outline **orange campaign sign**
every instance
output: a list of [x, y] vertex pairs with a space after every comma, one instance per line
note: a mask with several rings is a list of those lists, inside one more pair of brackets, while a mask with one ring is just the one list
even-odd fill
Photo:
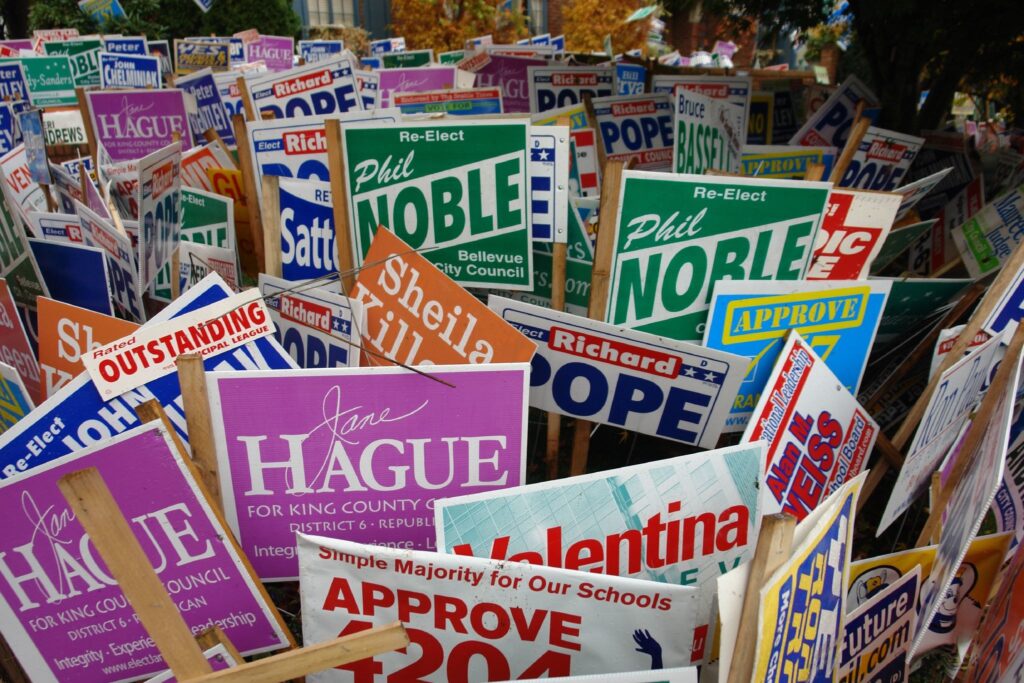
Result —
[[366, 311], [366, 329], [362, 330], [363, 344], [368, 353], [361, 354], [362, 366], [388, 364], [382, 356], [408, 365], [528, 362], [536, 350], [535, 344], [392, 233], [380, 226], [371, 244], [351, 295], [362, 303]]
[[81, 358], [88, 352], [133, 333], [140, 325], [44, 297], [38, 297], [39, 358], [43, 381], [43, 399], [53, 394], [84, 370]]

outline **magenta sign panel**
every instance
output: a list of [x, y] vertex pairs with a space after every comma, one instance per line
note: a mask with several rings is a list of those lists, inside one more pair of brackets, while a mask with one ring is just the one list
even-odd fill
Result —
[[73, 681], [85, 683], [133, 680], [164, 670], [166, 665], [56, 485], [62, 476], [89, 467], [97, 468], [158, 575], [193, 634], [218, 624], [240, 651], [247, 654], [287, 647], [286, 637], [225, 534], [161, 425], [144, 425], [101, 444], [71, 454], [0, 483], [0, 517], [5, 523], [0, 548], [0, 627], [32, 681]]
[[98, 140], [102, 145], [113, 162], [138, 160], [173, 143], [177, 134], [180, 138], [183, 152], [192, 148], [192, 138], [187, 117], [183, 91], [174, 89], [159, 90], [109, 91], [90, 91], [86, 93], [89, 103], [91, 121]]
[[529, 364], [491, 364], [484, 366], [423, 366], [422, 371], [445, 383], [396, 367], [209, 373], [208, 378], [225, 513], [261, 580], [288, 580], [298, 576], [295, 532], [313, 533], [356, 542], [424, 550], [435, 549], [433, 500], [524, 484]]

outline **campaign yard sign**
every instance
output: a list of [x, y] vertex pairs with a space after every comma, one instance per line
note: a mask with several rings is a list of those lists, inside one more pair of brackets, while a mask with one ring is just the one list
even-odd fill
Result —
[[3, 191], [0, 200], [0, 277], [6, 278], [13, 297], [20, 306], [29, 309], [35, 308], [36, 296], [47, 296], [46, 286], [29, 249], [25, 230], [14, 213], [17, 209], [9, 206], [12, 189], [11, 185], [20, 186], [31, 183], [26, 168], [17, 168], [10, 177], [4, 172], [0, 172], [0, 177], [3, 183]]
[[830, 195], [821, 229], [816, 239], [813, 260], [807, 274], [807, 280], [858, 280], [868, 278], [875, 256], [879, 253], [888, 235], [901, 203], [900, 194], [857, 191], [834, 189]]
[[[796, 543], [789, 559], [772, 575], [760, 592], [755, 662], [752, 680], [761, 681], [797, 680], [832, 681], [839, 667], [839, 657], [844, 636], [845, 586], [848, 573], [856, 502], [864, 475], [841, 486], [820, 508], [820, 514], [805, 518], [807, 529]], [[738, 647], [750, 647], [745, 642]]]
[[139, 284], [143, 289], [148, 288], [156, 278], [160, 269], [169, 262], [180, 240], [181, 216], [181, 198], [180, 175], [181, 153], [178, 143], [174, 143], [139, 160], [138, 202], [140, 209], [140, 231], [138, 248], [139, 260]]
[[40, 296], [38, 309], [39, 353], [39, 363], [43, 379], [42, 401], [51, 396], [84, 370], [81, 362], [82, 354], [128, 335], [138, 328], [137, 324]]
[[124, 338], [85, 353], [82, 362], [100, 395], [105, 399], [117, 397], [175, 371], [175, 358], [186, 353], [197, 353], [208, 356], [272, 334], [273, 327], [268, 310], [257, 289], [250, 289], [203, 308], [154, 325], [147, 326]]
[[801, 146], [793, 147], [778, 145], [743, 145], [741, 156], [741, 171], [743, 175], [764, 178], [795, 179], [804, 179], [810, 163], [825, 165], [825, 171], [823, 177], [827, 177], [838, 153], [836, 149], [831, 147], [807, 147]]
[[357, 263], [364, 262], [376, 229], [383, 224], [413, 249], [423, 250], [428, 260], [461, 285], [525, 290], [532, 289], [532, 253], [528, 220], [528, 172], [526, 164], [529, 130], [527, 121], [482, 120], [405, 123], [384, 128], [370, 124], [352, 124], [343, 128], [345, 181], [348, 192], [349, 225]]
[[[971, 543], [940, 609], [927, 628], [927, 634], [917, 651], [922, 652], [944, 645], [955, 645], [962, 658], [977, 630], [984, 608], [1000, 574], [1000, 569], [1012, 536], [1004, 533], [977, 537]], [[871, 600], [878, 592], [919, 567], [921, 574], [920, 587], [928, 585], [938, 546], [933, 545], [860, 560], [852, 563], [847, 598], [848, 609], [853, 609]], [[909, 637], [906, 644], [909, 649]]]
[[356, 541], [407, 549], [434, 549], [433, 506], [436, 499], [515, 486], [525, 483], [528, 367], [524, 364], [493, 364], [486, 367], [438, 366], [429, 368], [430, 378], [403, 368], [337, 368], [284, 372], [210, 373], [207, 379], [226, 517], [259, 576], [265, 580], [293, 580], [300, 574], [295, 552], [295, 533], [324, 532]]
[[66, 55], [69, 60], [75, 87], [94, 87], [100, 84], [99, 61], [98, 56], [103, 48], [103, 41], [98, 37], [94, 36], [47, 42], [43, 46], [43, 54], [49, 56]]
[[535, 351], [535, 345], [468, 292], [456, 284], [441, 271], [386, 229], [377, 232], [350, 297], [363, 303], [367, 318], [363, 332], [364, 365], [388, 364], [392, 360], [409, 365], [468, 364], [529, 361]]
[[181, 89], [195, 98], [196, 108], [194, 112], [190, 111], [188, 117], [192, 132], [196, 140], [204, 140], [204, 133], [209, 129], [215, 130], [223, 143], [232, 148], [236, 143], [232, 125], [211, 70], [204, 69], [175, 79], [175, 86]]
[[247, 122], [248, 142], [252, 156], [258, 196], [262, 197], [262, 176], [267, 175], [328, 182], [330, 178], [327, 163], [327, 150], [324, 118], [337, 118], [344, 123], [375, 121], [382, 123], [398, 122], [399, 112], [394, 109], [369, 111], [355, 111], [345, 115], [336, 115], [324, 117], [296, 117], [282, 120], [274, 119]]
[[19, 420], [28, 414], [34, 407], [34, 403], [27, 391], [19, 373], [14, 367], [6, 363], [0, 362], [0, 434], [8, 430]]
[[377, 107], [384, 108], [395, 106], [391, 101], [392, 93], [401, 93], [424, 92], [440, 90], [449, 90], [455, 88], [458, 81], [457, 75], [458, 69], [454, 66], [423, 66], [425, 67], [381, 69], [379, 71]]
[[16, 101], [29, 99], [29, 88], [21, 61], [2, 59], [0, 63], [0, 96], [6, 101]]
[[879, 426], [797, 331], [791, 331], [743, 435], [742, 442], [765, 442], [767, 452], [765, 472], [764, 514], [783, 512], [802, 520], [823, 501], [864, 469], [879, 432]]
[[182, 155], [181, 170], [182, 186], [194, 189], [211, 192], [215, 189], [206, 170], [210, 169], [216, 171], [220, 169], [231, 170], [237, 170], [233, 158], [224, 146], [216, 142], [212, 142], [196, 147]]
[[247, 83], [251, 101], [255, 111], [271, 113], [278, 119], [300, 116], [317, 116], [361, 110], [362, 104], [358, 94], [351, 63], [347, 58], [338, 57], [277, 72], [272, 70], [249, 79]]
[[[222, 42], [181, 40], [174, 39], [174, 55], [175, 73], [181, 75], [187, 74], [206, 69], [216, 72], [228, 72], [231, 64], [230, 55], [230, 45]], [[232, 75], [237, 77], [237, 73]]]
[[897, 519], [926, 488], [930, 478], [957, 439], [971, 412], [980, 401], [990, 378], [991, 370], [1001, 357], [1001, 336], [995, 336], [986, 342], [974, 348], [941, 375], [934, 393], [922, 417], [878, 526], [879, 535]]
[[577, 67], [565, 65], [528, 66], [528, 81], [531, 112], [538, 113], [571, 105], [584, 103], [584, 94], [594, 98], [612, 97], [615, 93], [615, 66], [601, 67]]
[[139, 271], [136, 265], [136, 251], [130, 238], [118, 231], [106, 220], [80, 203], [76, 202], [76, 209], [82, 225], [82, 242], [87, 246], [103, 249], [106, 254], [108, 276], [111, 286], [111, 300], [117, 311], [126, 317], [139, 322], [144, 321], [144, 309], [141, 299], [141, 289], [138, 282]]
[[382, 68], [407, 68], [427, 66], [433, 63], [433, 49], [423, 49], [398, 52], [385, 53], [380, 56]]
[[29, 243], [33, 256], [46, 283], [48, 292], [52, 298], [109, 315], [113, 314], [105, 253], [102, 249], [87, 246], [83, 244], [30, 238]]
[[[22, 57], [18, 59], [21, 65], [25, 84], [28, 90], [28, 98], [33, 106], [42, 108], [52, 106], [77, 105], [77, 99], [75, 92], [76, 83], [74, 78], [70, 59], [63, 55], [52, 56]], [[0, 61], [4, 64], [11, 62], [5, 59]]]
[[131, 54], [144, 56], [149, 55], [147, 36], [104, 36], [103, 43], [104, 51], [117, 54]]
[[604, 149], [606, 160], [628, 162], [632, 160], [636, 161], [634, 168], [648, 170], [670, 169], [673, 146], [673, 126], [672, 105], [667, 95], [639, 94], [594, 98], [592, 102], [597, 126]]
[[967, 680], [971, 683], [990, 683], [994, 681], [1012, 680], [1011, 676], [1019, 677], [1024, 667], [1024, 650], [1020, 646], [1019, 626], [1024, 620], [1024, 552], [1019, 545], [1011, 558], [1004, 579], [993, 596], [985, 618], [976, 633]]
[[[758, 491], [764, 454], [762, 444], [748, 444], [607, 471], [488, 493], [467, 495], [439, 500], [435, 507], [438, 550], [511, 563], [519, 562], [696, 587], [700, 590], [697, 615], [708, 614], [718, 576], [752, 558], [759, 514]], [[698, 618], [691, 661], [701, 661], [709, 644], [707, 626]]]
[[729, 102], [704, 95], [700, 92], [680, 87], [675, 90], [672, 100], [675, 143], [672, 149], [672, 168], [677, 173], [701, 174], [708, 170], [718, 170], [737, 174], [740, 168], [742, 141], [745, 133], [740, 126], [742, 122], [742, 110]]
[[910, 571], [849, 613], [845, 618], [839, 680], [908, 681], [910, 660], [908, 654], [910, 639], [916, 625], [916, 608], [921, 580], [921, 570], [919, 566]]
[[58, 487], [59, 478], [87, 467], [97, 468], [164, 586], [192, 633], [216, 624], [240, 651], [252, 654], [288, 647], [289, 641], [284, 626], [251, 576], [164, 427], [159, 423], [152, 423], [0, 483], [0, 509], [6, 522], [0, 556], [0, 623], [23, 668], [36, 681], [76, 680], [85, 683], [135, 679], [165, 669], [165, 663], [116, 582], [106, 572], [97, 553]]
[[323, 287], [308, 287], [295, 291], [289, 291], [294, 284], [286, 280], [259, 273], [259, 289], [266, 301], [275, 327], [275, 338], [301, 368], [359, 367], [361, 330], [365, 329], [365, 316], [361, 303]]
[[712, 284], [720, 279], [795, 280], [803, 278], [811, 259], [814, 240], [822, 218], [830, 184], [798, 181], [744, 179], [678, 174], [672, 175], [626, 170], [620, 186], [616, 236], [611, 264], [611, 279], [605, 321], [679, 340], [698, 340], [703, 336]]
[[605, 323], [491, 295], [489, 307], [538, 346], [532, 362], [530, 405], [540, 409], [712, 449], [719, 439], [733, 399], [746, 372], [749, 359], [610, 325]]
[[89, 102], [90, 121], [98, 141], [113, 162], [138, 160], [175, 142], [175, 133], [179, 134], [182, 153], [193, 147], [183, 90], [175, 89], [156, 90], [106, 91], [87, 91], [86, 96]]
[[[153, 398], [161, 404], [179, 435], [187, 440], [184, 416], [180, 406], [180, 390], [176, 373], [171, 372], [138, 389], [130, 391], [124, 396], [105, 401], [99, 394], [93, 382], [85, 373], [72, 380], [33, 412], [30, 419], [23, 420], [0, 438], [0, 474], [7, 478], [81, 448], [100, 442], [139, 424], [133, 407]], [[292, 368], [294, 363], [273, 340], [263, 338], [203, 359], [206, 369]], [[224, 299], [230, 293], [217, 275], [211, 275], [204, 282], [185, 293], [153, 318], [151, 322], [161, 322]]]
[[868, 128], [851, 162], [839, 183], [841, 187], [892, 192], [899, 186], [925, 141], [925, 139], [879, 128], [873, 127]]
[[300, 57], [308, 64], [329, 59], [334, 55], [340, 55], [344, 49], [344, 42], [341, 40], [300, 40], [298, 44], [299, 52]]
[[863, 100], [868, 110], [879, 106], [879, 99], [858, 79], [851, 74], [807, 120], [801, 128], [789, 141], [790, 145], [835, 147], [840, 149], [844, 146], [854, 121], [857, 105]]
[[491, 115], [502, 114], [502, 94], [500, 88], [472, 88], [463, 90], [444, 90], [413, 93], [395, 92], [391, 94], [392, 106], [397, 108], [404, 114], [429, 114], [444, 113], [450, 115]]
[[100, 84], [102, 88], [148, 88], [159, 89], [162, 85], [159, 59], [155, 57], [130, 55], [106, 52], [99, 52]]
[[[237, 281], [237, 251], [235, 241], [234, 206], [232, 199], [221, 195], [186, 187], [181, 187], [181, 225], [179, 249], [179, 262], [193, 277], [196, 264], [180, 251], [183, 246], [195, 244], [218, 250], [218, 260], [226, 262], [226, 268], [219, 268], [218, 273], [230, 284]], [[172, 296], [171, 281], [171, 264], [167, 263], [160, 271], [151, 291], [151, 296], [170, 302]]]
[[39, 365], [11, 293], [6, 280], [0, 278], [0, 361], [14, 367], [20, 376], [34, 402], [38, 403], [42, 400], [41, 377]]
[[689, 665], [694, 614], [694, 588], [540, 566], [372, 546], [300, 533], [298, 547], [304, 640], [311, 644], [401, 620], [414, 647], [383, 654], [347, 665], [344, 670], [328, 670], [309, 677], [316, 683], [351, 680], [380, 673], [401, 681], [413, 676], [428, 682], [525, 679], [587, 674], [604, 674], [650, 669], [655, 658], [664, 667]]
[[531, 235], [534, 242], [565, 242], [567, 238], [568, 202], [570, 190], [569, 181], [571, 160], [570, 155], [570, 127], [548, 126], [530, 126], [528, 175], [530, 187], [530, 219]]
[[503, 108], [505, 113], [529, 113], [531, 109], [529, 69], [533, 67], [542, 67], [547, 65], [547, 60], [542, 59], [494, 54], [481, 53], [475, 56], [465, 59], [457, 65], [459, 69], [476, 74], [475, 85], [479, 87], [500, 87], [503, 94]]
[[851, 394], [857, 393], [891, 289], [889, 281], [774, 282], [721, 281], [716, 283], [704, 339], [704, 346], [748, 357], [752, 360], [726, 423], [726, 432], [742, 430], [762, 396], [790, 329], [797, 330]]
[[378, 99], [380, 75], [378, 71], [374, 71], [354, 70], [354, 75], [362, 105], [364, 110], [378, 110]]
[[900, 208], [895, 220], [900, 221], [923, 199], [939, 186], [952, 171], [952, 167], [947, 167], [935, 173], [918, 179], [901, 186], [898, 191], [902, 198]]
[[1001, 480], [1006, 459], [1010, 429], [1013, 418], [1016, 393], [1019, 386], [1020, 366], [1011, 367], [1006, 385], [992, 388], [1001, 392], [991, 414], [977, 417], [986, 421], [986, 429], [980, 444], [971, 452], [961, 452], [958, 457], [969, 458], [969, 464], [961, 479], [957, 482], [945, 509], [945, 517], [929, 580], [921, 589], [919, 617], [909, 655], [916, 655], [927, 638], [933, 619], [943, 609], [947, 594], [957, 577], [958, 571], [988, 511]]
[[281, 274], [285, 280], [301, 280], [317, 278], [337, 271], [334, 222], [330, 183], [289, 178], [279, 178], [278, 192]]
[[225, 248], [187, 241], [182, 241], [178, 248], [178, 268], [177, 272], [179, 291], [183, 292], [202, 281], [207, 275], [214, 272], [221, 276], [229, 287], [234, 291], [238, 291], [240, 287], [236, 254], [231, 250]]
[[1020, 241], [1022, 228], [1024, 224], [1024, 185], [1001, 195], [985, 206], [961, 225], [953, 227], [952, 236], [957, 248], [972, 278], [977, 278], [996, 269], [1007, 260]]
[[245, 62], [254, 62], [263, 61], [270, 72], [279, 72], [288, 70], [293, 66], [294, 56], [294, 39], [290, 37], [260, 35], [258, 40], [244, 44]]

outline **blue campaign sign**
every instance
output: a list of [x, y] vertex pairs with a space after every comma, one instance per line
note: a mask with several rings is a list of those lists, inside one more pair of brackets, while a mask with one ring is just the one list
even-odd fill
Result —
[[550, 45], [554, 47], [556, 53], [563, 52], [565, 51], [565, 38], [564, 34], [551, 38]]
[[36, 109], [29, 109], [18, 114], [18, 124], [23, 137], [26, 161], [32, 180], [37, 183], [47, 185], [52, 183], [49, 165], [46, 154], [42, 118], [42, 110]]
[[51, 298], [107, 315], [113, 315], [104, 253], [102, 249], [66, 242], [59, 242], [42, 239], [29, 238], [29, 244]]
[[104, 51], [112, 53], [125, 55], [127, 54], [145, 56], [149, 55], [147, 40], [145, 36], [123, 36], [121, 37], [108, 37], [104, 38]]
[[360, 58], [360, 62], [363, 68], [382, 69], [382, 59], [379, 57], [364, 57]]
[[635, 159], [635, 168], [641, 170], [658, 170], [671, 168], [674, 142], [673, 121], [673, 106], [667, 94], [641, 94], [592, 99], [593, 109], [606, 159], [627, 162]]
[[557, 128], [534, 126], [531, 130], [529, 144], [530, 215], [532, 239], [547, 242], [556, 241], [565, 243], [567, 230], [569, 163], [569, 137], [567, 128]]
[[550, 45], [552, 41], [551, 35], [548, 33], [535, 36], [530, 39], [529, 44], [534, 45]]
[[[87, 374], [83, 373], [66, 385], [10, 430], [0, 436], [0, 479], [4, 479], [127, 431], [140, 423], [133, 407], [154, 398], [162, 405], [175, 429], [183, 439], [188, 438], [177, 374], [172, 372], [129, 392], [105, 402]], [[273, 338], [265, 337], [217, 354], [203, 357], [206, 371], [223, 370], [290, 369], [296, 366]], [[152, 319], [151, 323], [163, 322], [227, 298], [232, 292], [217, 275], [211, 275], [192, 288]]]
[[344, 48], [344, 43], [340, 40], [300, 40], [298, 45], [301, 58], [308, 64], [324, 60], [329, 58], [334, 55], [340, 55]]
[[6, 101], [27, 100], [29, 92], [22, 64], [17, 61], [2, 61], [0, 64], [0, 99]]
[[281, 72], [270, 72], [255, 76], [248, 81], [251, 100], [256, 111], [263, 113], [270, 112], [278, 119], [302, 116], [325, 115], [362, 110], [351, 63], [345, 57], [333, 57], [327, 60], [294, 68]]
[[100, 52], [99, 57], [101, 88], [149, 88], [156, 89], [160, 88], [162, 83], [161, 78], [160, 59], [157, 57], [119, 54], [107, 52]]
[[814, 349], [833, 373], [855, 396], [859, 386], [891, 286], [888, 281], [842, 281], [786, 282], [722, 280], [715, 285], [707, 324], [704, 333], [704, 346], [748, 357], [753, 359], [726, 422], [726, 432], [744, 429], [770, 377], [789, 330], [796, 329]]
[[20, 134], [16, 136], [16, 129], [12, 107], [8, 102], [0, 102], [0, 155], [5, 155], [17, 146], [20, 139]]
[[616, 95], [632, 95], [644, 93], [645, 87], [646, 69], [642, 65], [620, 62], [615, 65], [615, 73]]
[[196, 111], [188, 114], [191, 129], [196, 139], [203, 139], [204, 131], [214, 128], [227, 146], [234, 146], [236, 142], [232, 125], [226, 108], [222, 100], [218, 86], [210, 69], [204, 69], [175, 79], [175, 86], [192, 95], [196, 101]]
[[335, 235], [330, 187], [329, 183], [285, 178], [281, 178], [279, 182], [281, 273], [284, 280], [302, 280], [315, 278], [336, 271], [335, 253]]
[[371, 55], [378, 56], [385, 53], [394, 52], [402, 52], [406, 50], [406, 45], [404, 37], [383, 39], [370, 42], [370, 51]]
[[864, 114], [874, 122], [878, 115], [878, 98], [859, 79], [851, 75], [843, 83], [805, 123], [788, 143], [794, 145], [829, 146], [840, 148], [844, 146], [856, 115], [856, 109], [859, 102], [864, 99], [866, 103]]

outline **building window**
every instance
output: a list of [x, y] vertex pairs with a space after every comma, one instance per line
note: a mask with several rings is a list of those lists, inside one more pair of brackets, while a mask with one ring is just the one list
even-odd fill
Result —
[[349, 27], [355, 26], [354, 0], [306, 0], [307, 12], [307, 22], [309, 26], [336, 26], [343, 25]]
[[533, 35], [539, 35], [547, 32], [547, 0], [529, 0], [529, 18], [531, 31]]

